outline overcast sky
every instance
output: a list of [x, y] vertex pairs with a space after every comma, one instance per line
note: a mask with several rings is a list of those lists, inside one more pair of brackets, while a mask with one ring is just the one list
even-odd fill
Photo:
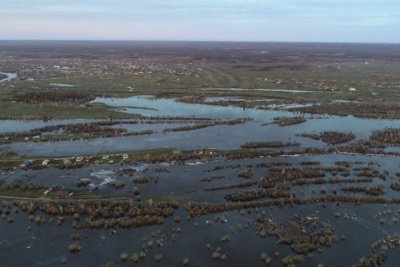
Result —
[[400, 43], [400, 0], [0, 0], [0, 39], [73, 39], [154, 40], [211, 40], [234, 41], [298, 41], [349, 42], [371, 42]]

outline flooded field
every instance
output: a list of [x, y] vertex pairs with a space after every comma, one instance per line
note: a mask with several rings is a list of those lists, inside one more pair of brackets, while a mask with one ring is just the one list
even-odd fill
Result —
[[[377, 145], [363, 143], [368, 151], [349, 154], [351, 147], [370, 139], [374, 131], [388, 127], [400, 127], [400, 121], [331, 116], [314, 116], [287, 111], [185, 103], [147, 96], [124, 98], [97, 98], [92, 101], [145, 116], [134, 120], [107, 121], [99, 120], [1, 121], [2, 151], [13, 151], [27, 158], [10, 168], [3, 164], [1, 193], [3, 197], [0, 246], [3, 255], [13, 255], [8, 263], [12, 266], [28, 265], [33, 259], [40, 266], [52, 266], [62, 264], [77, 266], [99, 265], [112, 261], [119, 265], [160, 266], [179, 265], [202, 266], [208, 265], [233, 266], [239, 261], [251, 266], [338, 266], [348, 266], [368, 260], [374, 261], [377, 256], [370, 251], [370, 245], [379, 240], [385, 244], [399, 228], [400, 202], [396, 185], [399, 167], [396, 151], [390, 146], [383, 152], [377, 152]], [[388, 257], [385, 264], [395, 263], [398, 242], [387, 248], [375, 248]], [[160, 148], [172, 150], [163, 156], [145, 151]], [[84, 136], [85, 129], [100, 131], [104, 134]], [[140, 157], [131, 151], [144, 151]], [[125, 135], [147, 131], [144, 135]], [[353, 135], [336, 132], [340, 129]], [[287, 230], [292, 236], [283, 236]], [[102, 136], [109, 131], [111, 136]], [[115, 205], [110, 210], [106, 205]]]
[[[150, 52], [144, 47], [131, 53], [123, 46], [113, 50], [89, 50], [81, 55], [66, 45], [65, 67], [53, 59], [59, 55], [49, 48], [47, 62], [35, 58], [36, 52], [24, 49], [18, 52], [24, 64], [0, 61], [5, 79], [1, 78], [0, 102], [2, 109], [0, 124], [0, 259], [4, 266], [322, 266], [397, 266], [400, 249], [400, 133], [399, 106], [395, 102], [397, 83], [395, 66], [384, 54], [368, 65], [362, 51], [351, 46], [344, 57], [336, 46], [325, 48], [323, 56], [307, 46], [297, 47], [301, 65], [276, 65], [277, 61], [287, 62], [294, 54], [271, 44], [275, 56], [260, 54], [257, 44], [238, 49], [235, 45], [226, 49], [215, 47], [215, 55], [200, 49], [164, 48]], [[342, 71], [333, 72], [329, 62], [340, 62], [348, 74], [366, 67], [360, 75], [345, 83]], [[391, 83], [383, 83], [386, 73], [391, 73]], [[233, 54], [241, 61], [231, 63]], [[5, 69], [17, 69], [15, 76]], [[382, 66], [382, 77], [375, 77]], [[327, 77], [321, 69], [332, 71]], [[379, 90], [379, 98], [371, 93]], [[170, 49], [178, 53], [171, 56]]]
[[[341, 129], [352, 132], [355, 137], [352, 143], [369, 138], [373, 131], [390, 127], [400, 127], [400, 121], [396, 120], [372, 119], [363, 119], [350, 116], [343, 117], [337, 116], [314, 116], [305, 114], [304, 119], [301, 123], [285, 126], [275, 123], [274, 118], [294, 118], [300, 114], [283, 110], [265, 110], [254, 108], [246, 109], [234, 106], [219, 106], [203, 104], [191, 104], [178, 102], [173, 99], [161, 99], [148, 96], [139, 96], [127, 98], [96, 98], [95, 102], [114, 107], [123, 108], [123, 112], [139, 114], [151, 119], [143, 119], [114, 121], [111, 126], [106, 127], [122, 128], [127, 131], [115, 134], [111, 131], [110, 137], [90, 135], [88, 139], [81, 136], [62, 137], [58, 131], [57, 134], [60, 138], [48, 139], [57, 132], [43, 132], [35, 133], [35, 130], [48, 126], [67, 125], [74, 125], [81, 126], [90, 123], [105, 122], [96, 120], [34, 121], [24, 121], [6, 120], [0, 121], [0, 141], [4, 139], [4, 144], [0, 149], [4, 151], [9, 150], [31, 156], [62, 156], [87, 155], [112, 152], [161, 148], [172, 148], [184, 150], [211, 148], [222, 150], [229, 150], [240, 149], [241, 144], [253, 141], [270, 141], [295, 142], [301, 145], [297, 149], [312, 147], [328, 147], [322, 140], [314, 140], [301, 135], [307, 133], [319, 134], [325, 131], [334, 131]], [[236, 119], [244, 119], [239, 123], [226, 123]], [[23, 135], [12, 141], [12, 136], [17, 133]], [[143, 135], [135, 135], [143, 131], [149, 131]]]
[[[11, 79], [15, 79], [17, 76], [17, 74], [15, 73], [10, 73], [0, 72], [0, 83], [4, 83], [13, 80]], [[4, 75], [4, 79], [3, 77]]]

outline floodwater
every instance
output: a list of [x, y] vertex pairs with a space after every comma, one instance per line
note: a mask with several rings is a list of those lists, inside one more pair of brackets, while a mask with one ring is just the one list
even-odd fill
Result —
[[[326, 267], [354, 265], [362, 256], [368, 255], [373, 242], [400, 231], [400, 224], [394, 214], [400, 214], [400, 205], [364, 204], [359, 205], [330, 203], [298, 206], [272, 207], [225, 212], [187, 219], [186, 205], [190, 202], [226, 203], [225, 194], [257, 189], [258, 185], [214, 191], [205, 191], [212, 187], [243, 182], [245, 178], [239, 177], [238, 172], [250, 166], [253, 171], [252, 177], [246, 180], [257, 182], [270, 171], [258, 164], [274, 162], [291, 164], [293, 168], [304, 162], [320, 162], [322, 167], [331, 167], [339, 160], [350, 163], [350, 178], [356, 177], [356, 168], [373, 167], [381, 173], [388, 171], [385, 179], [375, 177], [371, 183], [363, 182], [356, 186], [384, 185], [385, 190], [384, 197], [398, 196], [398, 191], [392, 190], [390, 185], [397, 181], [399, 162], [397, 157], [369, 156], [342, 154], [321, 155], [303, 155], [296, 157], [281, 157], [231, 160], [221, 157], [210, 160], [189, 161], [179, 164], [175, 162], [144, 163], [140, 162], [91, 165], [76, 169], [64, 170], [51, 167], [40, 170], [12, 170], [1, 173], [0, 177], [5, 184], [22, 179], [28, 183], [47, 187], [58, 186], [65, 189], [78, 190], [82, 193], [93, 193], [109, 196], [131, 195], [133, 185], [139, 187], [141, 200], [157, 198], [179, 199], [180, 207], [174, 214], [182, 218], [181, 223], [174, 223], [174, 217], [165, 218], [163, 224], [129, 229], [73, 229], [71, 218], [67, 217], [63, 225], [59, 226], [46, 215], [39, 211], [34, 213], [47, 219], [45, 224], [38, 224], [28, 221], [26, 213], [13, 209], [7, 218], [11, 217], [15, 220], [12, 224], [0, 218], [0, 261], [6, 266], [59, 266], [61, 257], [67, 258], [66, 266], [99, 266], [111, 260], [119, 266], [131, 266], [132, 262], [124, 263], [118, 258], [122, 252], [131, 253], [146, 250], [146, 256], [136, 266], [183, 266], [182, 260], [187, 257], [190, 261], [189, 266], [266, 266], [260, 259], [260, 254], [265, 251], [272, 259], [270, 266], [282, 266], [281, 257], [294, 254], [288, 245], [278, 244], [275, 235], [262, 239], [251, 225], [258, 216], [263, 215], [280, 224], [292, 218], [316, 218], [331, 225], [335, 235], [341, 238], [331, 246], [315, 252], [296, 266], [316, 266], [321, 262]], [[271, 123], [275, 117], [294, 117], [302, 114], [281, 110], [246, 109], [230, 106], [220, 106], [180, 103], [170, 99], [157, 99], [150, 96], [139, 96], [127, 98], [98, 98], [94, 101], [117, 107], [124, 107], [125, 112], [151, 116], [177, 116], [228, 119], [250, 117], [251, 121], [233, 126], [219, 125], [191, 131], [165, 132], [165, 128], [181, 127], [191, 123], [124, 124], [112, 126], [126, 128], [130, 131], [155, 130], [154, 134], [142, 136], [118, 137], [48, 143], [21, 142], [0, 146], [0, 151], [13, 151], [33, 156], [72, 156], [155, 148], [172, 148], [190, 150], [210, 147], [225, 150], [238, 149], [244, 142], [259, 141], [297, 142], [301, 147], [327, 147], [325, 143], [297, 136], [301, 133], [318, 133], [324, 131], [352, 131], [356, 136], [356, 140], [367, 139], [374, 130], [390, 127], [400, 127], [400, 120], [361, 119], [350, 116], [345, 117], [305, 115], [306, 123], [282, 127]], [[21, 132], [48, 125], [90, 122], [87, 120], [24, 121], [0, 120], [0, 132]], [[323, 185], [292, 186], [291, 192], [301, 198], [321, 196], [321, 190], [343, 194], [342, 187], [347, 184], [329, 184]], [[70, 237], [79, 233], [82, 250], [74, 255], [68, 251], [68, 245], [74, 242]], [[389, 251], [389, 257], [383, 266], [397, 266], [399, 247]], [[206, 248], [207, 243], [227, 254], [226, 260], [216, 260], [211, 257], [213, 251]], [[133, 178], [143, 175], [159, 177], [159, 181], [142, 184], [134, 183]], [[121, 168], [135, 169], [133, 176], [117, 174], [115, 170]], [[77, 181], [82, 178], [90, 179], [90, 185], [85, 188], [77, 187]], [[160, 240], [159, 245], [143, 249], [143, 244], [150, 240]], [[200, 181], [205, 175], [222, 177], [209, 183]], [[112, 185], [113, 181], [123, 182], [125, 186], [116, 190]], [[153, 258], [158, 252], [164, 256], [158, 264]], [[220, 238], [228, 233], [231, 242], [223, 243]], [[222, 214], [225, 218], [224, 224], [216, 219]], [[325, 178], [333, 178], [335, 174], [327, 174]], [[397, 151], [396, 147], [387, 150]], [[29, 224], [32, 231], [26, 230]]]
[[[249, 224], [259, 215], [264, 214], [278, 223], [295, 218], [314, 218], [329, 223], [338, 237], [343, 235], [345, 239], [334, 242], [332, 246], [315, 253], [296, 266], [316, 266], [319, 262], [327, 266], [351, 266], [361, 257], [368, 254], [371, 243], [399, 230], [400, 224], [396, 223], [382, 225], [379, 217], [383, 214], [389, 218], [391, 214], [400, 211], [400, 205], [391, 205], [387, 208], [380, 204], [357, 205], [351, 204], [342, 204], [338, 206], [334, 204], [261, 208], [257, 210], [235, 211], [207, 215], [187, 220], [184, 205], [189, 201], [224, 202], [224, 194], [242, 191], [237, 189], [208, 192], [203, 190], [211, 186], [239, 182], [243, 179], [237, 176], [237, 169], [226, 168], [218, 171], [206, 172], [218, 166], [240, 165], [239, 170], [249, 165], [265, 162], [287, 162], [295, 166], [302, 161], [320, 161], [325, 166], [330, 166], [336, 161], [348, 160], [354, 167], [366, 166], [373, 160], [381, 170], [388, 170], [392, 175], [397, 169], [397, 164], [378, 157], [339, 155], [325, 155], [294, 158], [283, 158], [238, 160], [228, 161], [222, 158], [196, 165], [177, 165], [173, 163], [144, 164], [107, 164], [66, 171], [51, 168], [43, 170], [29, 171], [37, 177], [27, 179], [33, 183], [50, 186], [56, 184], [67, 188], [76, 189], [76, 180], [83, 177], [88, 178], [99, 188], [97, 192], [112, 195], [130, 192], [132, 185], [140, 186], [142, 199], [154, 196], [182, 196], [181, 207], [174, 213], [182, 218], [181, 223], [174, 223], [173, 218], [166, 218], [163, 224], [129, 229], [91, 229], [75, 230], [71, 225], [72, 221], [69, 217], [62, 226], [57, 226], [54, 221], [49, 221], [50, 217], [39, 212], [34, 213], [47, 219], [47, 223], [39, 225], [28, 221], [26, 213], [11, 213], [16, 222], [10, 223], [0, 219], [0, 250], [0, 260], [11, 266], [59, 266], [61, 257], [67, 258], [67, 265], [76, 266], [96, 266], [111, 261], [122, 266], [129, 266], [133, 262], [123, 263], [119, 260], [120, 253], [126, 252], [130, 255], [134, 252], [143, 250], [142, 245], [151, 240], [162, 240], [161, 245], [145, 249], [146, 257], [136, 266], [181, 266], [183, 258], [190, 258], [190, 266], [266, 266], [260, 259], [260, 253], [267, 252], [272, 258], [271, 266], [282, 266], [279, 258], [272, 256], [278, 252], [282, 257], [293, 253], [287, 245], [277, 244], [276, 237], [260, 238]], [[121, 167], [129, 167], [137, 170], [135, 175], [156, 175], [160, 177], [159, 182], [140, 185], [132, 183], [132, 177], [116, 175], [112, 170]], [[72, 243], [71, 235], [80, 234], [81, 253], [73, 254], [68, 252], [68, 245]], [[221, 251], [228, 256], [224, 261], [211, 259], [212, 252], [205, 247], [208, 242], [214, 247], [221, 247]], [[310, 196], [320, 194], [311, 192], [312, 186], [304, 186], [296, 190], [300, 196]], [[222, 175], [226, 178], [206, 183], [199, 181], [203, 175]], [[384, 266], [395, 266], [399, 249], [394, 249], [393, 253]], [[263, 168], [255, 167], [252, 180], [257, 180], [267, 171]], [[123, 181], [127, 185], [121, 189], [115, 189], [108, 183], [114, 180]], [[23, 172], [15, 172], [7, 177], [7, 181], [23, 178]], [[230, 237], [230, 243], [221, 243], [220, 238], [227, 233]], [[170, 173], [159, 173], [154, 170], [161, 166], [168, 169]], [[328, 185], [325, 190], [340, 190], [341, 185]], [[164, 256], [158, 264], [153, 258], [158, 252]], [[177, 227], [181, 228], [174, 241], [171, 236]], [[223, 215], [226, 223], [217, 222], [216, 217]], [[341, 214], [340, 219], [334, 216], [337, 211]], [[32, 231], [26, 230], [30, 223]], [[386, 186], [390, 185], [390, 180], [385, 182]]]
[[[300, 143], [302, 147], [322, 147], [327, 145], [322, 142], [298, 136], [302, 133], [319, 133], [325, 131], [352, 131], [356, 136], [356, 140], [368, 139], [373, 131], [387, 127], [400, 127], [400, 120], [364, 119], [348, 116], [344, 117], [336, 116], [315, 116], [305, 115], [307, 122], [291, 126], [281, 127], [271, 123], [275, 117], [294, 117], [302, 114], [281, 110], [244, 109], [232, 106], [217, 106], [201, 104], [190, 104], [177, 102], [173, 99], [160, 99], [149, 96], [138, 96], [126, 98], [98, 98], [94, 101], [117, 107], [144, 107], [144, 109], [130, 108], [125, 108], [125, 112], [140, 114], [146, 116], [172, 116], [201, 117], [217, 119], [251, 118], [252, 121], [232, 126], [220, 125], [190, 131], [172, 132], [165, 132], [164, 129], [183, 125], [166, 125], [161, 123], [156, 126], [151, 126], [146, 124], [120, 125], [131, 131], [156, 130], [154, 134], [142, 136], [135, 136], [104, 138], [89, 140], [67, 141], [52, 143], [38, 143], [30, 142], [16, 143], [0, 146], [0, 151], [10, 150], [28, 155], [53, 156], [60, 156], [87, 155], [95, 153], [102, 153], [152, 148], [173, 148], [186, 150], [207, 148], [215, 148], [225, 150], [238, 149], [242, 143], [254, 141], [272, 141], [295, 142]], [[1, 132], [19, 132], [47, 125], [65, 123], [65, 121], [51, 121], [47, 122], [37, 121], [14, 121], [6, 120], [0, 122]], [[66, 123], [79, 123], [83, 120], [70, 120]]]
[[66, 88], [79, 87], [79, 85], [68, 84], [54, 83], [50, 83], [49, 85], [53, 87], [62, 87]]
[[5, 78], [0, 80], [0, 83], [12, 81], [10, 80], [17, 78], [17, 74], [15, 73], [8, 73], [0, 72], [0, 74], [6, 75], [7, 77]]
[[[249, 117], [260, 120], [280, 116], [289, 115], [289, 113], [279, 112], [261, 112], [256, 109], [251, 109], [229, 106], [217, 106], [202, 104], [193, 104], [178, 102], [173, 99], [160, 98], [156, 98], [152, 96], [145, 95], [141, 96], [137, 96], [125, 98], [110, 98], [98, 97], [92, 102], [103, 103], [110, 106], [121, 107], [127, 107], [124, 112], [138, 114], [145, 116], [182, 116], [191, 117], [189, 116], [203, 117], [219, 119], [223, 119], [242, 118]], [[137, 108], [129, 108], [129, 106], [134, 107], [143, 107], [143, 109]]]
[[272, 92], [276, 92], [295, 93], [327, 93], [324, 91], [317, 91], [307, 90], [287, 89], [279, 89], [259, 88], [252, 89], [244, 88], [201, 88], [201, 90], [210, 91], [257, 91]]

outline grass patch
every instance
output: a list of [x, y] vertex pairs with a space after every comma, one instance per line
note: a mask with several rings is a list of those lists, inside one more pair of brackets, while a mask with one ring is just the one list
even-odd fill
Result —
[[125, 119], [136, 118], [140, 115], [131, 114], [115, 111], [110, 110], [103, 108], [90, 109], [83, 107], [74, 108], [49, 106], [25, 103], [20, 103], [0, 102], [1, 114], [0, 119], [69, 119], [107, 119], [111, 118], [118, 119]]
[[149, 200], [151, 199], [156, 202], [171, 201], [179, 201], [186, 200], [190, 199], [189, 195], [156, 195], [152, 196], [147, 196], [146, 195], [145, 200]]

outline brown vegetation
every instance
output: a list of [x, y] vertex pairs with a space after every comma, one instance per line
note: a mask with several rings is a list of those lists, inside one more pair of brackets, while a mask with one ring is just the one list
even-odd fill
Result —
[[297, 146], [301, 145], [297, 143], [293, 143], [287, 142], [286, 143], [279, 141], [260, 141], [256, 142], [251, 142], [245, 143], [241, 145], [241, 148], [246, 149], [268, 148], [277, 148], [293, 146]]
[[235, 188], [240, 188], [249, 187], [254, 185], [258, 183], [256, 182], [249, 181], [245, 181], [243, 182], [232, 184], [228, 184], [220, 186], [209, 187], [204, 190], [207, 191], [214, 191], [225, 190]]
[[[323, 247], [329, 247], [332, 243], [338, 239], [334, 234], [333, 229], [327, 222], [321, 222], [315, 218], [291, 219], [284, 223], [277, 225], [268, 218], [258, 218], [255, 223], [255, 227], [262, 238], [271, 235], [275, 235], [278, 239], [278, 244], [286, 244], [290, 246], [294, 252], [295, 252], [299, 255], [303, 255], [305, 256]], [[284, 265], [290, 265], [289, 262]]]
[[278, 125], [281, 126], [287, 126], [304, 123], [304, 122], [308, 121], [303, 117], [299, 116], [295, 117], [277, 117], [273, 119], [273, 123]]
[[82, 93], [74, 91], [68, 91], [54, 90], [56, 91], [36, 92], [28, 92], [17, 94], [13, 96], [13, 100], [18, 102], [35, 103], [44, 103], [48, 104], [53, 103], [65, 103], [73, 105], [78, 105], [89, 102], [95, 99], [95, 96], [86, 94], [87, 93]]
[[372, 141], [381, 144], [400, 145], [400, 129], [398, 128], [387, 128], [383, 130], [378, 130], [373, 132], [370, 138], [371, 140]]
[[376, 196], [381, 195], [384, 193], [384, 187], [383, 185], [379, 185], [367, 187], [361, 186], [349, 186], [351, 185], [344, 187], [343, 186], [342, 191], [347, 192], [352, 192], [354, 193], [363, 192], [367, 194]]
[[179, 203], [174, 201], [164, 202], [159, 202], [137, 203], [130, 201], [83, 201], [85, 200], [77, 201], [24, 201], [20, 200], [15, 202], [16, 206], [30, 214], [32, 214], [39, 210], [55, 217], [67, 215], [74, 216], [73, 227], [77, 229], [86, 228], [102, 228], [106, 229], [119, 227], [124, 228], [130, 228], [143, 225], [160, 224], [163, 222], [163, 218], [174, 215], [174, 210], [179, 207]]
[[348, 133], [344, 133], [332, 131], [326, 131], [321, 133], [321, 139], [323, 142], [328, 143], [334, 145], [347, 142], [352, 140], [356, 137], [355, 136], [354, 134], [350, 132]]

